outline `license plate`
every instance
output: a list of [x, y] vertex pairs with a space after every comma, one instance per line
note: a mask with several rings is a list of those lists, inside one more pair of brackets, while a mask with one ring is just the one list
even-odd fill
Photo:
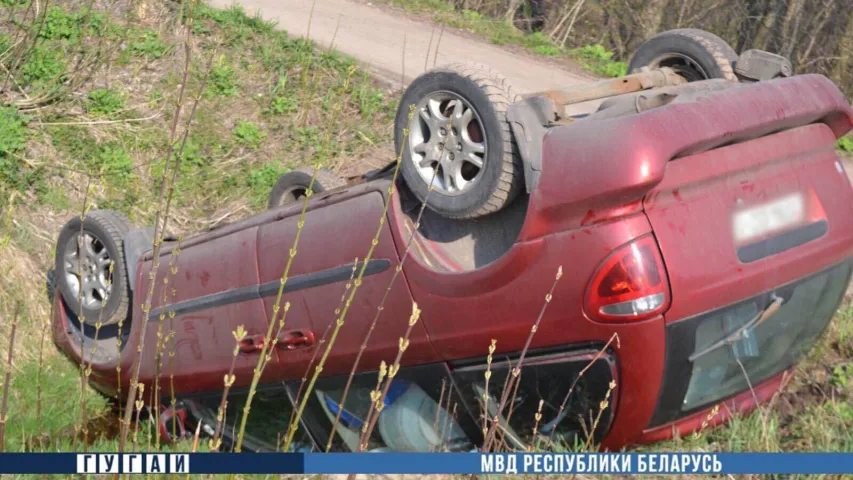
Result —
[[767, 203], [736, 212], [733, 217], [733, 227], [735, 241], [740, 244], [761, 237], [788, 229], [803, 222], [805, 217], [805, 202], [803, 196], [798, 192]]

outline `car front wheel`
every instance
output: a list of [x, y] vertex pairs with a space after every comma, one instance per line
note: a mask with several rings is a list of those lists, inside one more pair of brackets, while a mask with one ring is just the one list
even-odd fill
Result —
[[56, 249], [55, 264], [55, 275], [57, 287], [68, 307], [84, 324], [94, 325], [98, 323], [105, 325], [115, 324], [128, 317], [130, 293], [123, 248], [123, 240], [132, 225], [121, 213], [107, 210], [96, 210], [87, 213], [84, 220], [77, 216], [69, 220], [60, 231]]
[[426, 72], [415, 79], [406, 90], [399, 105], [395, 121], [395, 147], [402, 156], [400, 170], [406, 185], [430, 209], [448, 218], [476, 218], [495, 212], [512, 202], [523, 186], [523, 166], [513, 141], [506, 115], [507, 107], [520, 98], [505, 78], [485, 66], [473, 64], [454, 64]]

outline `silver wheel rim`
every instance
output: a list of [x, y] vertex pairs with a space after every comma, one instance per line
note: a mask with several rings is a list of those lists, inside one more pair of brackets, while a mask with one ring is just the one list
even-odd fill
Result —
[[486, 138], [479, 115], [469, 102], [452, 92], [441, 91], [432, 93], [416, 104], [416, 111], [409, 125], [409, 146], [410, 160], [426, 184], [433, 182], [433, 189], [445, 195], [455, 196], [467, 192], [483, 175], [487, 155]]
[[65, 278], [74, 302], [82, 302], [83, 307], [92, 310], [99, 310], [103, 308], [108, 300], [112, 287], [111, 282], [110, 265], [113, 261], [104, 243], [98, 238], [89, 232], [84, 232], [82, 236], [78, 233], [71, 237], [66, 244], [66, 253], [64, 259]]
[[[656, 68], [667, 67], [673, 68], [679, 74], [686, 77], [688, 81], [705, 80], [710, 78], [707, 72], [696, 62], [687, 56], [677, 53], [672, 53], [656, 58], [650, 65]], [[687, 78], [697, 73], [702, 78]]]

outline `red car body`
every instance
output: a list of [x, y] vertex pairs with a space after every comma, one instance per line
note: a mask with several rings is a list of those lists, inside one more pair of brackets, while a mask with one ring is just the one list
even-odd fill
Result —
[[[361, 362], [358, 377], [374, 385], [379, 362], [394, 359], [414, 301], [423, 310], [402, 361], [401, 378], [411, 377], [437, 402], [446, 398], [437, 388], [445, 378], [459, 407], [455, 419], [475, 443], [480, 419], [471, 385], [481, 383], [488, 345], [496, 339], [495, 370], [503, 369], [522, 349], [560, 266], [564, 270], [532, 341], [525, 366], [559, 381], [538, 394], [551, 410], [584, 366], [593, 362], [584, 384], [593, 408], [610, 387], [611, 402], [596, 430], [604, 448], [616, 449], [634, 443], [655, 441], [698, 429], [714, 406], [726, 404], [710, 423], [719, 423], [738, 410], [747, 411], [776, 392], [786, 373], [829, 323], [847, 287], [853, 254], [853, 190], [834, 150], [835, 141], [853, 127], [853, 111], [835, 86], [823, 76], [805, 75], [725, 89], [698, 101], [669, 105], [636, 115], [550, 128], [543, 140], [542, 175], [537, 187], [510, 212], [479, 221], [438, 223], [435, 232], [418, 231]], [[178, 398], [222, 391], [223, 375], [231, 365], [236, 325], [244, 325], [251, 337], [266, 333], [278, 285], [296, 230], [301, 205], [272, 210], [185, 240], [164, 244], [158, 278], [170, 278], [167, 288], [158, 280], [148, 329], [139, 329], [152, 261], [150, 251], [136, 261], [131, 321], [123, 347], [87, 336], [56, 294], [53, 337], [60, 350], [79, 363], [83, 351], [92, 363], [91, 385], [111, 395], [126, 390], [140, 337], [146, 336], [139, 381], [152, 383], [158, 332], [174, 329], [173, 358], [163, 360], [163, 383], [172, 375]], [[291, 303], [281, 343], [261, 380], [263, 385], [298, 385], [334, 316], [354, 259], [365, 256], [388, 201], [388, 210], [371, 263], [317, 387], [346, 378], [369, 324], [404, 253], [413, 228], [412, 207], [404, 192], [389, 193], [390, 179], [382, 177], [312, 198], [284, 297]], [[649, 318], [612, 320], [599, 315], [595, 281], [630, 250], [642, 248], [658, 262], [666, 302]], [[802, 217], [790, 225], [750, 237], [739, 230], [737, 213], [788, 198], [797, 198]], [[735, 327], [760, 314], [777, 299], [782, 308], [750, 330], [758, 342], [739, 341], [692, 359]], [[249, 348], [237, 360], [235, 392], [249, 384], [258, 355]], [[305, 425], [315, 438], [324, 430], [309, 410]], [[525, 397], [525, 408], [513, 415], [532, 417], [537, 401]]]

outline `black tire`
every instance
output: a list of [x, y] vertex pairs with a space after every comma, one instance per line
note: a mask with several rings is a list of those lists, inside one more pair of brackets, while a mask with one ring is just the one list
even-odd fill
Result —
[[[450, 218], [472, 218], [484, 216], [502, 209], [514, 199], [523, 187], [523, 166], [506, 117], [507, 108], [520, 98], [504, 77], [484, 65], [460, 63], [436, 68], [417, 77], [406, 90], [399, 104], [395, 120], [395, 148], [398, 153], [402, 151], [401, 175], [409, 189], [421, 201], [427, 200], [427, 207], [440, 215]], [[477, 115], [485, 147], [482, 163], [470, 185], [455, 195], [443, 193], [440, 189], [429, 190], [429, 179], [424, 177], [413, 159], [412, 149], [404, 132], [409, 128], [410, 109], [428, 97], [441, 92], [449, 92], [467, 102]]]
[[[74, 292], [67, 277], [68, 272], [67, 264], [75, 261], [65, 262], [70, 248], [76, 249], [77, 238], [81, 230], [81, 220], [78, 215], [69, 220], [63, 227], [58, 237], [55, 261], [55, 279], [57, 287], [70, 310], [84, 323], [94, 325], [99, 321], [104, 325], [111, 325], [128, 318], [130, 301], [130, 292], [124, 255], [123, 239], [132, 226], [128, 220], [120, 213], [108, 210], [95, 210], [86, 214], [82, 227], [84, 233], [94, 237], [113, 263], [110, 281], [110, 291], [106, 296], [105, 302], [100, 302], [102, 306], [94, 308], [81, 303], [79, 298]], [[76, 272], [76, 265], [71, 266]]]
[[736, 82], [738, 80], [734, 72], [733, 63], [737, 58], [736, 52], [721, 38], [709, 32], [697, 29], [686, 28], [662, 32], [641, 45], [630, 60], [628, 71], [633, 72], [644, 67], [671, 67], [690, 81], [709, 79], [723, 79]]
[[[299, 167], [281, 176], [272, 190], [268, 202], [268, 208], [274, 208], [296, 202], [304, 196], [310, 183], [314, 171], [314, 167]], [[345, 181], [328, 170], [324, 168], [320, 168], [317, 172], [312, 189], [313, 193], [319, 193], [335, 189], [346, 184]]]
[[56, 283], [56, 274], [55, 269], [51, 268], [47, 273], [46, 278], [46, 293], [52, 305], [55, 297]]

